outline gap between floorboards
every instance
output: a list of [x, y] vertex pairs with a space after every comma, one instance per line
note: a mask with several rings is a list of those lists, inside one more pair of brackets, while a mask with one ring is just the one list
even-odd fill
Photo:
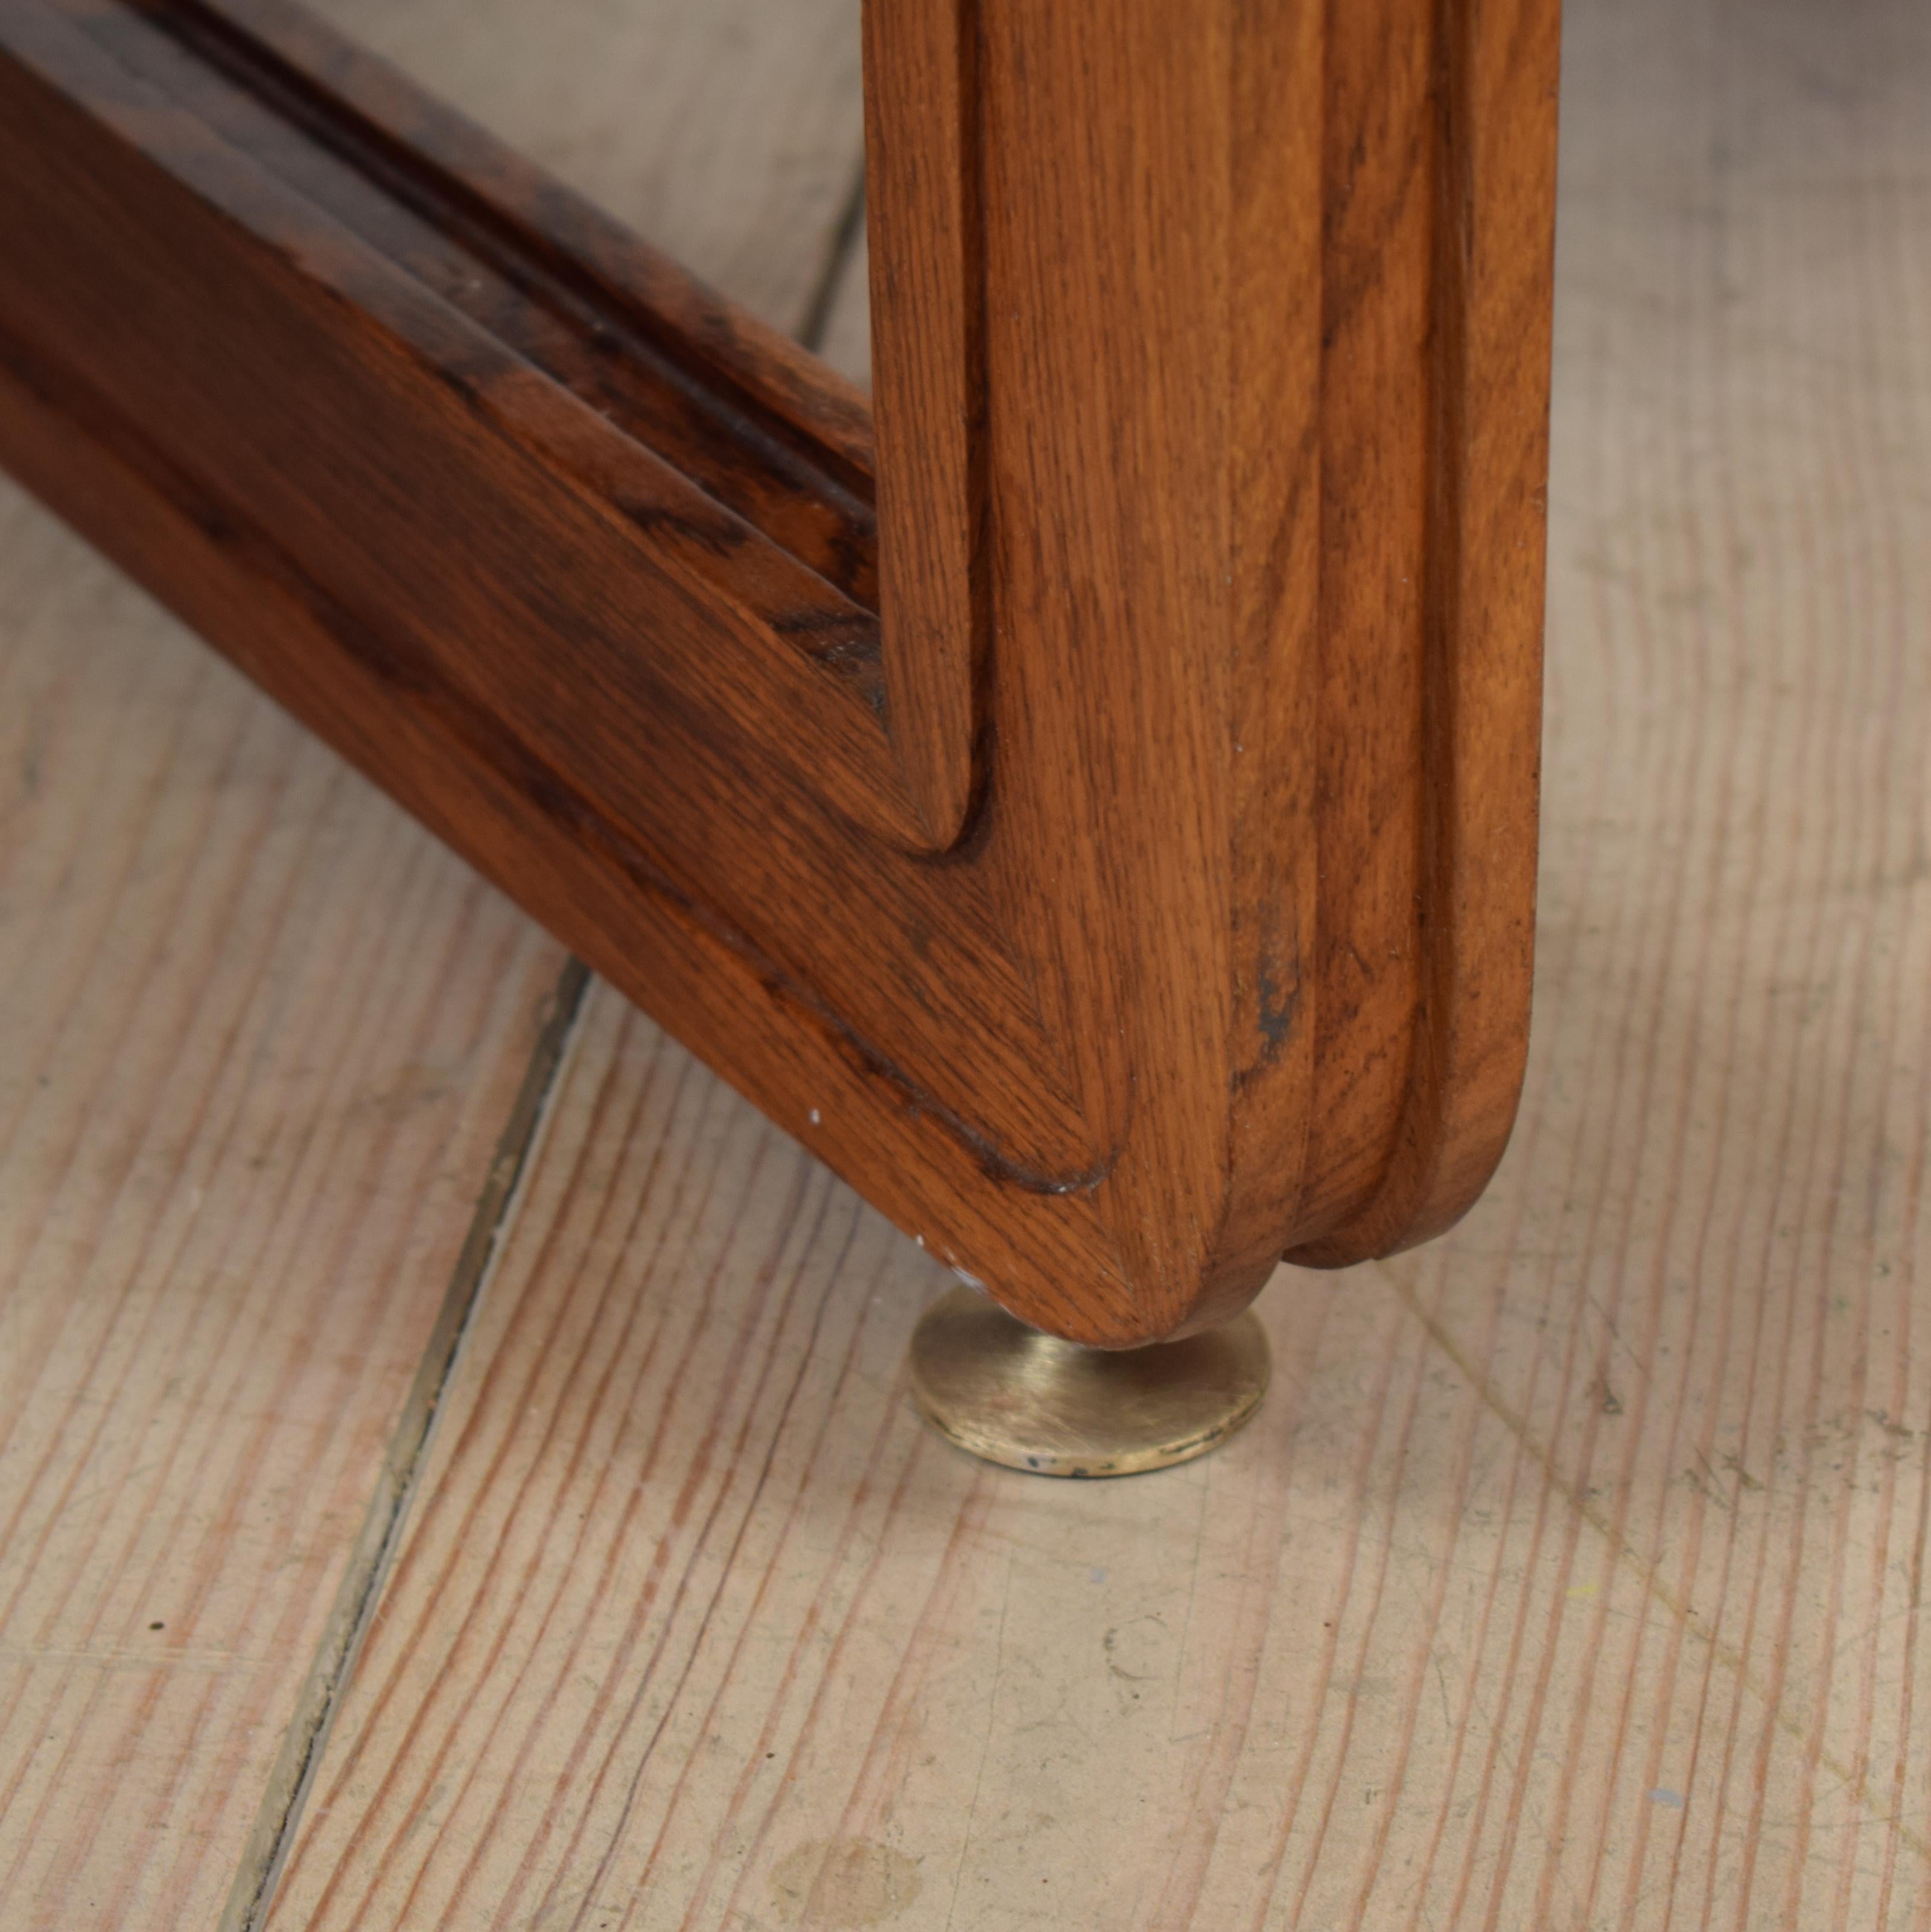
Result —
[[569, 959], [551, 995], [522, 1082], [496, 1148], [435, 1323], [391, 1438], [366, 1514], [266, 1787], [219, 1923], [220, 1932], [259, 1932], [321, 1761], [331, 1726], [382, 1592], [433, 1444], [436, 1425], [517, 1210], [579, 1022], [591, 975], [578, 960]]

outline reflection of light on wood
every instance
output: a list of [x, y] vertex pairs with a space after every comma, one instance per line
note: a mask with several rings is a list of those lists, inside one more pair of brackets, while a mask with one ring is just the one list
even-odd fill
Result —
[[[1525, 1925], [1900, 1927], [1928, 1894], [1923, 1820], [1893, 1800], [1931, 1778], [1923, 1576], [1931, 1406], [1921, 1266], [1931, 937], [1924, 851], [1931, 586], [1916, 512], [1931, 494], [1929, 264], [1911, 226], [1931, 180], [1921, 11], [1574, 1], [1571, 8], [1541, 1004], [1523, 1120], [1495, 1192], [1455, 1237], [1373, 1270], [1286, 1277], [1260, 1304], [1277, 1360], [1269, 1403], [1221, 1456], [1126, 1484], [1052, 1485], [967, 1462], [925, 1436], [906, 1402], [905, 1345], [919, 1310], [951, 1279], [604, 990], [594, 992], [359, 1669], [341, 1706], [277, 1923], [464, 1928], [503, 1917], [715, 1926], [773, 1920], [816, 1874], [897, 1856], [921, 1888], [894, 1923], [1093, 1924]], [[4, 1176], [0, 1241], [37, 1239], [16, 1291], [98, 1375], [39, 1374], [11, 1446], [49, 1460], [19, 1488], [46, 1533], [8, 1642], [154, 1652], [154, 1671], [6, 1666], [30, 1730], [55, 1707], [64, 1755], [0, 1750], [25, 1779], [0, 1830], [9, 1897], [124, 1899], [124, 1924], [210, 1922], [526, 1051], [555, 960], [496, 902], [31, 512], [7, 510], [0, 590], [7, 820], [0, 1081], [48, 1060]], [[837, 119], [852, 160], [851, 92], [801, 61], [789, 114]], [[545, 3], [547, 30], [609, 49], [631, 16]], [[730, 83], [724, 50], [674, 109], [631, 61], [637, 127]], [[792, 171], [778, 148], [734, 189], [772, 225]], [[489, 34], [452, 8], [422, 36], [484, 64]], [[231, 1678], [166, 1665], [229, 1642], [255, 1663]], [[77, 1792], [112, 1828], [27, 1833]], [[709, 208], [715, 176], [671, 184]]]

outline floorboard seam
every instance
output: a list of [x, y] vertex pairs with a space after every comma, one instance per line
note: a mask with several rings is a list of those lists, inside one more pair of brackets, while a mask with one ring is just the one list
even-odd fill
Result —
[[862, 160], [856, 171], [816, 284], [807, 302], [793, 339], [814, 355], [823, 352], [835, 305], [865, 228], [865, 170]]
[[591, 975], [573, 958], [560, 974], [436, 1318], [395, 1427], [364, 1522], [272, 1772], [219, 1923], [220, 1932], [259, 1932], [327, 1744], [333, 1720], [377, 1607], [434, 1438], [436, 1427], [510, 1227], [579, 1022]]

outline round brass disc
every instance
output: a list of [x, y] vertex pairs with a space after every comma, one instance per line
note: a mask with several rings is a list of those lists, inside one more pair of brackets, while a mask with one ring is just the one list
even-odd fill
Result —
[[1272, 1360], [1264, 1328], [1252, 1310], [1219, 1327], [1174, 1342], [1118, 1352], [1090, 1348], [1035, 1331], [972, 1288], [960, 1286], [934, 1303], [916, 1324], [910, 1348], [911, 1387], [920, 1411], [940, 1433], [976, 1456], [1010, 1468], [1063, 1478], [1110, 1478], [1168, 1467], [1204, 1454], [1236, 1432], [1256, 1411], [1268, 1385]]

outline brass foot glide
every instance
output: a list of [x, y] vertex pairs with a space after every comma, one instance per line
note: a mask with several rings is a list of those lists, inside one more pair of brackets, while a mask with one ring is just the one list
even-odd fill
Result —
[[1035, 1331], [971, 1288], [961, 1286], [940, 1298], [920, 1318], [910, 1345], [911, 1383], [916, 1402], [928, 1423], [955, 1444], [985, 1460], [1016, 1469], [1062, 1478], [1109, 1478], [1167, 1468], [1207, 1454], [1234, 1433], [1257, 1412], [1269, 1382], [1272, 1360], [1264, 1328], [1251, 1309], [1224, 1325], [1176, 1341], [1119, 1352], [1090, 1348]]

